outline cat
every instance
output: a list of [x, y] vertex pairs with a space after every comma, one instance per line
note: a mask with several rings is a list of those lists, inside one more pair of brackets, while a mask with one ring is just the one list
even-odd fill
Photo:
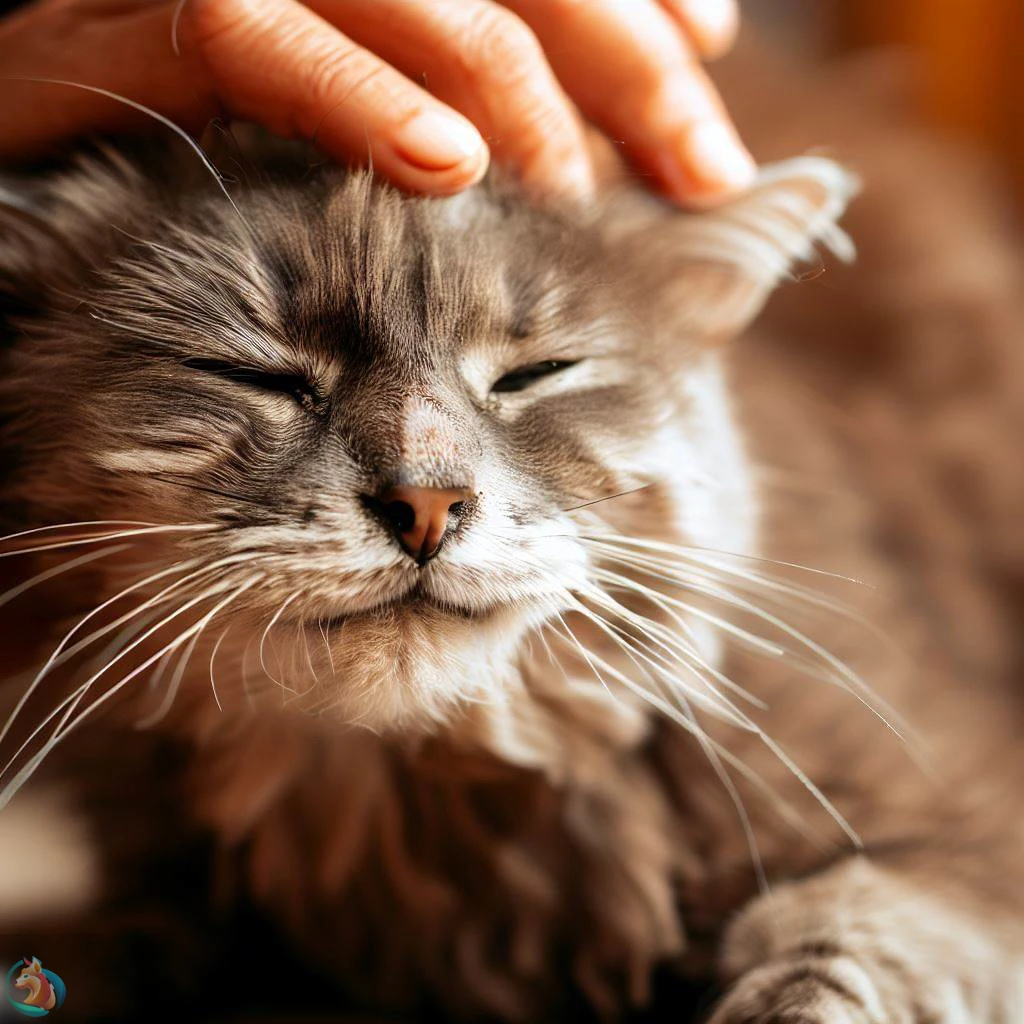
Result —
[[[1003, 664], [967, 658], [929, 602], [934, 533], [917, 529], [912, 498], [946, 499], [924, 479], [917, 448], [900, 449], [899, 404], [766, 333], [746, 330], [775, 287], [822, 248], [853, 255], [837, 221], [858, 187], [850, 173], [823, 157], [802, 157], [768, 167], [750, 193], [715, 211], [678, 212], [625, 186], [593, 209], [531, 199], [497, 179], [444, 201], [405, 198], [361, 173], [307, 164], [283, 149], [247, 152], [232, 183], [213, 178], [193, 153], [102, 148], [45, 175], [5, 178], [1, 264], [6, 328], [0, 382], [7, 619], [0, 925], [12, 961], [26, 942], [62, 973], [71, 996], [62, 1014], [112, 1020], [175, 998], [193, 1014], [226, 987], [236, 999], [272, 986], [288, 949], [331, 1008], [512, 1020], [618, 1017], [649, 1001], [654, 970], [664, 963], [721, 986], [713, 1024], [1024, 1020], [1024, 912], [1019, 683]], [[269, 936], [263, 958], [225, 967], [242, 931], [257, 925]], [[105, 987], [103, 962], [135, 965]], [[687, 1020], [695, 1008], [680, 998], [660, 1010]]]

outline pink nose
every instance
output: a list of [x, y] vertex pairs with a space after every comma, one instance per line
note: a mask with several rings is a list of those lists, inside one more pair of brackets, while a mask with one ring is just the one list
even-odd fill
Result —
[[412, 486], [394, 486], [381, 491], [372, 502], [373, 508], [393, 531], [407, 553], [422, 566], [438, 553], [455, 518], [456, 525], [466, 503], [474, 495], [468, 488], [436, 488]]

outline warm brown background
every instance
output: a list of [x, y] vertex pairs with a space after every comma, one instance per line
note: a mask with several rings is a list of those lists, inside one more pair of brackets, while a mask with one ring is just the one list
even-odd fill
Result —
[[1024, 0], [747, 0], [743, 7], [745, 17], [806, 54], [821, 55], [871, 47], [902, 48], [912, 59], [915, 102], [923, 114], [940, 130], [982, 146], [993, 153], [1012, 180], [1016, 192], [1024, 205]]

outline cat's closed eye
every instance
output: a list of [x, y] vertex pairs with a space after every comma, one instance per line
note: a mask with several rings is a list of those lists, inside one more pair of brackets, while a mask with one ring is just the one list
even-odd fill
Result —
[[182, 365], [205, 373], [212, 374], [244, 386], [267, 392], [286, 395], [293, 398], [303, 406], [311, 406], [319, 400], [313, 384], [304, 375], [293, 373], [269, 371], [247, 366], [243, 366], [212, 358], [193, 357], [184, 360]]
[[522, 391], [542, 378], [549, 376], [576, 365], [579, 360], [547, 360], [517, 368], [502, 376], [491, 386], [492, 393], [509, 393]]

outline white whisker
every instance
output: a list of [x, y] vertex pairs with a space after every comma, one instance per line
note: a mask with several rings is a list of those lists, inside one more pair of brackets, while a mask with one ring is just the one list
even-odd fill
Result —
[[[27, 688], [13, 708], [0, 732], [0, 746], [9, 732], [13, 723], [48, 672], [57, 664], [66, 645], [79, 629], [87, 622], [130, 593], [154, 582], [186, 566], [191, 563], [178, 563], [136, 583], [103, 602], [80, 620], [65, 634], [40, 670], [36, 674]], [[129, 618], [143, 610], [144, 605], [89, 637], [88, 642], [116, 628]], [[83, 645], [75, 645], [79, 650]]]
[[[266, 677], [283, 689], [294, 695], [298, 695], [296, 690], [290, 687], [271, 673], [266, 664], [264, 651], [268, 636], [275, 625], [289, 605], [300, 595], [297, 591], [288, 596], [272, 616], [260, 637], [258, 648], [258, 661]], [[278, 658], [279, 663], [278, 668], [283, 669]]]
[[198, 531], [208, 531], [214, 528], [204, 525], [189, 525], [187, 526], [162, 526], [142, 528], [133, 530], [93, 535], [45, 545], [20, 548], [10, 551], [0, 551], [0, 558], [7, 558], [21, 555], [38, 553], [115, 540], [164, 533]]
[[[91, 687], [103, 674], [165, 625], [201, 602], [222, 592], [225, 588], [225, 584], [220, 582], [184, 604], [133, 640], [67, 697], [39, 724], [0, 770], [0, 779], [5, 775], [46, 723], [50, 720], [63, 708], [64, 716], [54, 729], [53, 734], [59, 733], [85, 695]], [[20, 710], [28, 698], [28, 694], [24, 694], [15, 711]], [[14, 717], [13, 712], [4, 730], [5, 735]]]
[[330, 666], [332, 678], [336, 678], [336, 672], [334, 660], [329, 637], [329, 627], [325, 628], [322, 618], [318, 618], [318, 624], [319, 630], [323, 639], [324, 646]]
[[41, 583], [109, 555], [129, 549], [130, 545], [116, 545], [92, 552], [78, 557], [53, 568], [41, 572], [20, 584], [11, 588], [0, 596], [0, 606], [4, 605]]
[[[208, 619], [204, 619], [189, 627], [168, 644], [130, 672], [99, 697], [86, 709], [69, 722], [68, 717], [75, 705], [70, 708], [42, 748], [0, 792], [0, 809], [6, 806], [43, 761], [64, 738], [118, 693], [134, 678], [143, 672], [170, 651], [178, 648], [204, 627]], [[226, 607], [263, 578], [258, 575], [251, 578], [219, 602], [213, 611], [211, 617]], [[92, 678], [98, 678], [109, 666]], [[0, 774], [6, 774], [9, 764]], [[91, 686], [91, 680], [85, 687]]]
[[[873, 585], [857, 578], [804, 564], [769, 558], [749, 553], [728, 551], [692, 545], [681, 545], [616, 533], [588, 534], [580, 534], [580, 539], [644, 548], [672, 555], [679, 558], [692, 559], [696, 555], [708, 555], [752, 561], [806, 572], [873, 589]], [[601, 526], [608, 526], [604, 521], [597, 519]]]
[[209, 663], [209, 674], [211, 689], [215, 703], [219, 711], [223, 712], [223, 708], [217, 691], [214, 674], [214, 664], [217, 654], [222, 643], [230, 630], [229, 625], [221, 634], [215, 643], [212, 650]]
[[91, 521], [78, 521], [41, 526], [13, 533], [0, 537], [0, 543], [46, 532], [59, 530], [74, 529], [93, 526], [120, 526], [153, 527], [165, 525], [143, 521], [121, 520], [93, 520]]

